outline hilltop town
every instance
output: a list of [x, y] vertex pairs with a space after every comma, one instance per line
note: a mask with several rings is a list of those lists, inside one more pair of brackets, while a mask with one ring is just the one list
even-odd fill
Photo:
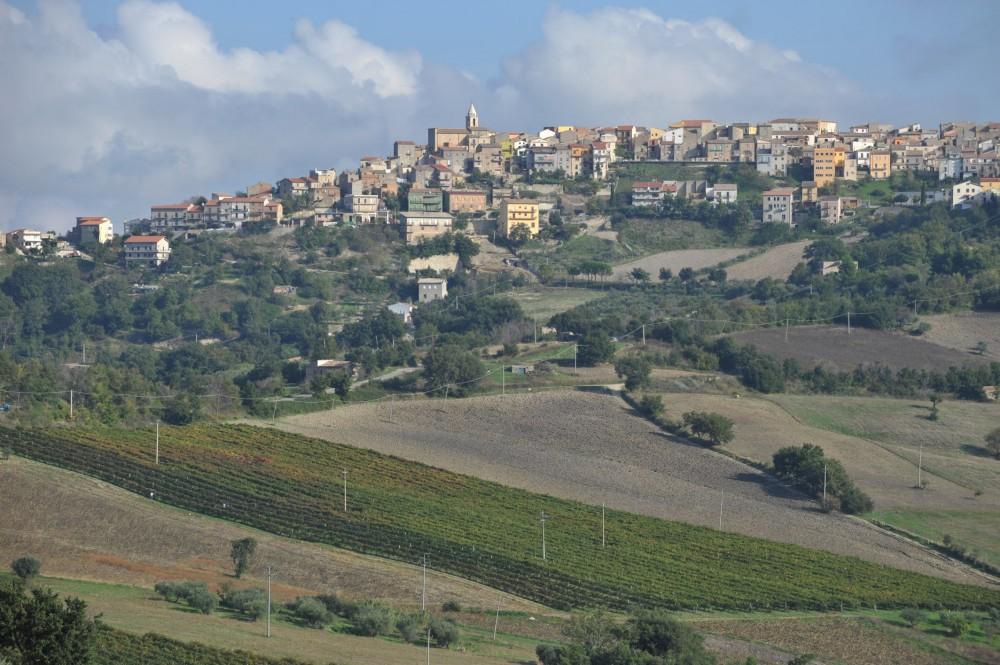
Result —
[[[268, 226], [394, 224], [410, 245], [457, 229], [455, 217], [496, 220], [488, 233], [494, 237], [537, 237], [551, 205], [533, 203], [540, 190], [553, 191], [553, 186], [610, 198], [615, 191], [623, 165], [666, 164], [682, 167], [737, 166], [782, 182], [782, 186], [740, 195], [738, 184], [717, 171], [714, 178], [631, 180], [629, 202], [636, 207], [662, 206], [666, 198], [726, 205], [746, 201], [755, 220], [794, 227], [798, 220], [816, 214], [823, 223], [834, 225], [860, 208], [873, 210], [883, 206], [916, 206], [942, 202], [961, 208], [976, 206], [1000, 194], [1000, 123], [946, 122], [935, 128], [868, 123], [841, 129], [834, 120], [781, 118], [759, 123], [726, 123], [697, 119], [679, 120], [662, 129], [628, 124], [596, 129], [557, 124], [534, 132], [502, 132], [482, 126], [475, 105], [469, 105], [464, 128], [429, 127], [425, 143], [401, 139], [394, 142], [389, 157], [364, 156], [353, 170], [311, 169], [306, 175], [284, 177], [275, 184], [260, 181], [233, 195], [218, 192], [176, 203], [150, 205], [149, 217], [125, 220], [120, 228], [126, 240], [123, 261], [157, 267], [169, 260], [170, 236]], [[100, 216], [80, 216], [73, 232], [60, 239], [52, 230], [16, 229], [4, 238], [20, 252], [37, 253], [46, 248], [57, 256], [75, 256], [81, 245], [109, 243], [115, 234], [111, 218]], [[890, 186], [891, 197], [871, 197], [859, 183], [892, 182], [894, 174], [916, 188], [910, 191]]]

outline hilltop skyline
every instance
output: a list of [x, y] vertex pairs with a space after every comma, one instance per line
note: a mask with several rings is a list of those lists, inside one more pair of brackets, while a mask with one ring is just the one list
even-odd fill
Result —
[[[1, 110], [7, 159], [0, 171], [0, 225], [63, 228], [78, 214], [107, 214], [117, 218], [139, 215], [150, 200], [172, 200], [200, 192], [235, 189], [260, 178], [273, 179], [311, 167], [344, 168], [366, 153], [385, 154], [397, 138], [421, 139], [427, 127], [460, 124], [462, 110], [475, 101], [485, 125], [500, 130], [535, 131], [542, 126], [561, 123], [595, 126], [623, 123], [663, 126], [683, 117], [709, 117], [722, 121], [761, 121], [780, 116], [820, 116], [846, 123], [869, 121], [935, 123], [955, 119], [989, 121], [998, 93], [979, 83], [974, 72], [951, 64], [982, 58], [989, 42], [974, 36], [997, 10], [987, 3], [956, 3], [948, 19], [971, 35], [946, 57], [911, 37], [937, 27], [929, 10], [904, 12], [903, 3], [883, 3], [867, 10], [857, 3], [842, 7], [851, 25], [837, 27], [840, 49], [823, 49], [815, 35], [825, 20], [817, 9], [794, 15], [788, 3], [772, 6], [766, 16], [725, 2], [710, 13], [654, 2], [646, 10], [585, 4], [572, 9], [514, 4], [515, 23], [474, 6], [459, 17], [453, 4], [426, 15], [400, 4], [374, 21], [358, 9], [339, 9], [335, 17], [323, 3], [298, 4], [292, 13], [257, 1], [235, 16], [210, 3], [111, 2], [27, 2], [0, 3], [0, 55], [11, 64], [1, 76], [14, 101]], [[430, 39], [434, 29], [456, 38]]]

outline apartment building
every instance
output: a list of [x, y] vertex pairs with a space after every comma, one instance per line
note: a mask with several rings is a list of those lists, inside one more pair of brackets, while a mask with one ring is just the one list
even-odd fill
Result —
[[794, 188], [777, 188], [763, 192], [762, 198], [763, 202], [763, 222], [768, 223], [782, 223], [790, 226], [794, 226], [793, 210], [794, 200]]
[[411, 245], [418, 244], [421, 240], [433, 238], [442, 235], [451, 231], [453, 226], [453, 216], [446, 212], [418, 211], [407, 211], [399, 213], [406, 244]]
[[540, 215], [538, 203], [510, 199], [503, 202], [500, 207], [497, 230], [501, 237], [509, 237], [512, 230], [519, 226], [525, 227], [531, 237], [536, 237], [540, 230]]
[[128, 237], [124, 242], [126, 267], [130, 267], [140, 263], [153, 267], [157, 267], [165, 263], [169, 260], [171, 249], [167, 237], [160, 235], [142, 235]]
[[111, 220], [106, 217], [76, 217], [76, 228], [78, 236], [78, 241], [82, 244], [86, 243], [107, 244], [113, 239], [113, 226]]

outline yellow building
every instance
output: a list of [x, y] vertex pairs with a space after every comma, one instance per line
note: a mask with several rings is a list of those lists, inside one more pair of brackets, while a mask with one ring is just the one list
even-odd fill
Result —
[[499, 235], [506, 238], [515, 227], [520, 226], [526, 227], [531, 237], [538, 236], [540, 228], [540, 220], [539, 207], [537, 203], [518, 200], [504, 200], [500, 207], [498, 221], [498, 231]]
[[891, 153], [887, 151], [878, 150], [880, 151], [873, 151], [870, 155], [870, 174], [872, 179], [888, 179], [891, 175]]
[[1000, 178], [994, 177], [980, 177], [980, 185], [984, 191], [989, 191], [1000, 192]]
[[813, 180], [818, 188], [834, 183], [836, 178], [836, 170], [837, 152], [835, 148], [831, 147], [815, 147], [813, 157]]

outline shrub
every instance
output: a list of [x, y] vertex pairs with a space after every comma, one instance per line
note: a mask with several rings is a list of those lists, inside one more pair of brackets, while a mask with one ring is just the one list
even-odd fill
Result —
[[314, 628], [321, 628], [331, 621], [331, 615], [324, 603], [314, 597], [298, 598], [293, 609], [293, 615], [308, 626]]
[[906, 608], [899, 613], [901, 618], [909, 627], [914, 627], [924, 620], [925, 616], [925, 612], [916, 608]]
[[435, 618], [430, 621], [429, 628], [434, 645], [440, 648], [447, 648], [452, 644], [458, 641], [460, 636], [459, 630], [454, 622]]
[[960, 637], [971, 631], [971, 624], [966, 617], [958, 613], [942, 613], [939, 619], [940, 624], [948, 630], [948, 635], [952, 637]]
[[251, 588], [252, 589], [225, 590], [221, 598], [222, 606], [234, 610], [255, 620], [262, 618], [266, 613], [266, 593], [263, 589]]
[[25, 556], [19, 558], [12, 562], [11, 569], [14, 574], [23, 581], [28, 582], [32, 579], [40, 574], [41, 568], [41, 561], [35, 557], [31, 556]]
[[638, 404], [638, 411], [643, 415], [651, 419], [655, 419], [661, 416], [664, 411], [664, 405], [662, 399], [659, 395], [655, 395], [645, 394], [640, 400]]
[[244, 574], [253, 563], [256, 553], [257, 542], [250, 537], [231, 541], [231, 551], [230, 555], [234, 565], [234, 572], [236, 577], [239, 578]]
[[355, 634], [373, 637], [379, 635], [385, 635], [389, 634], [394, 623], [394, 617], [391, 609], [380, 604], [368, 602], [359, 606], [351, 619]]
[[442, 611], [447, 612], [459, 612], [463, 609], [458, 601], [450, 600], [442, 603]]
[[206, 615], [211, 614], [218, 602], [218, 597], [213, 593], [205, 589], [199, 588], [190, 592], [186, 599], [188, 604], [193, 608]]
[[402, 615], [397, 620], [395, 626], [397, 631], [402, 639], [406, 642], [415, 642], [419, 639], [421, 626], [419, 617], [414, 615]]
[[326, 607], [328, 611], [335, 615], [345, 618], [349, 618], [355, 614], [358, 608], [357, 604], [341, 598], [335, 594], [325, 594], [316, 597], [316, 599], [323, 603]]

